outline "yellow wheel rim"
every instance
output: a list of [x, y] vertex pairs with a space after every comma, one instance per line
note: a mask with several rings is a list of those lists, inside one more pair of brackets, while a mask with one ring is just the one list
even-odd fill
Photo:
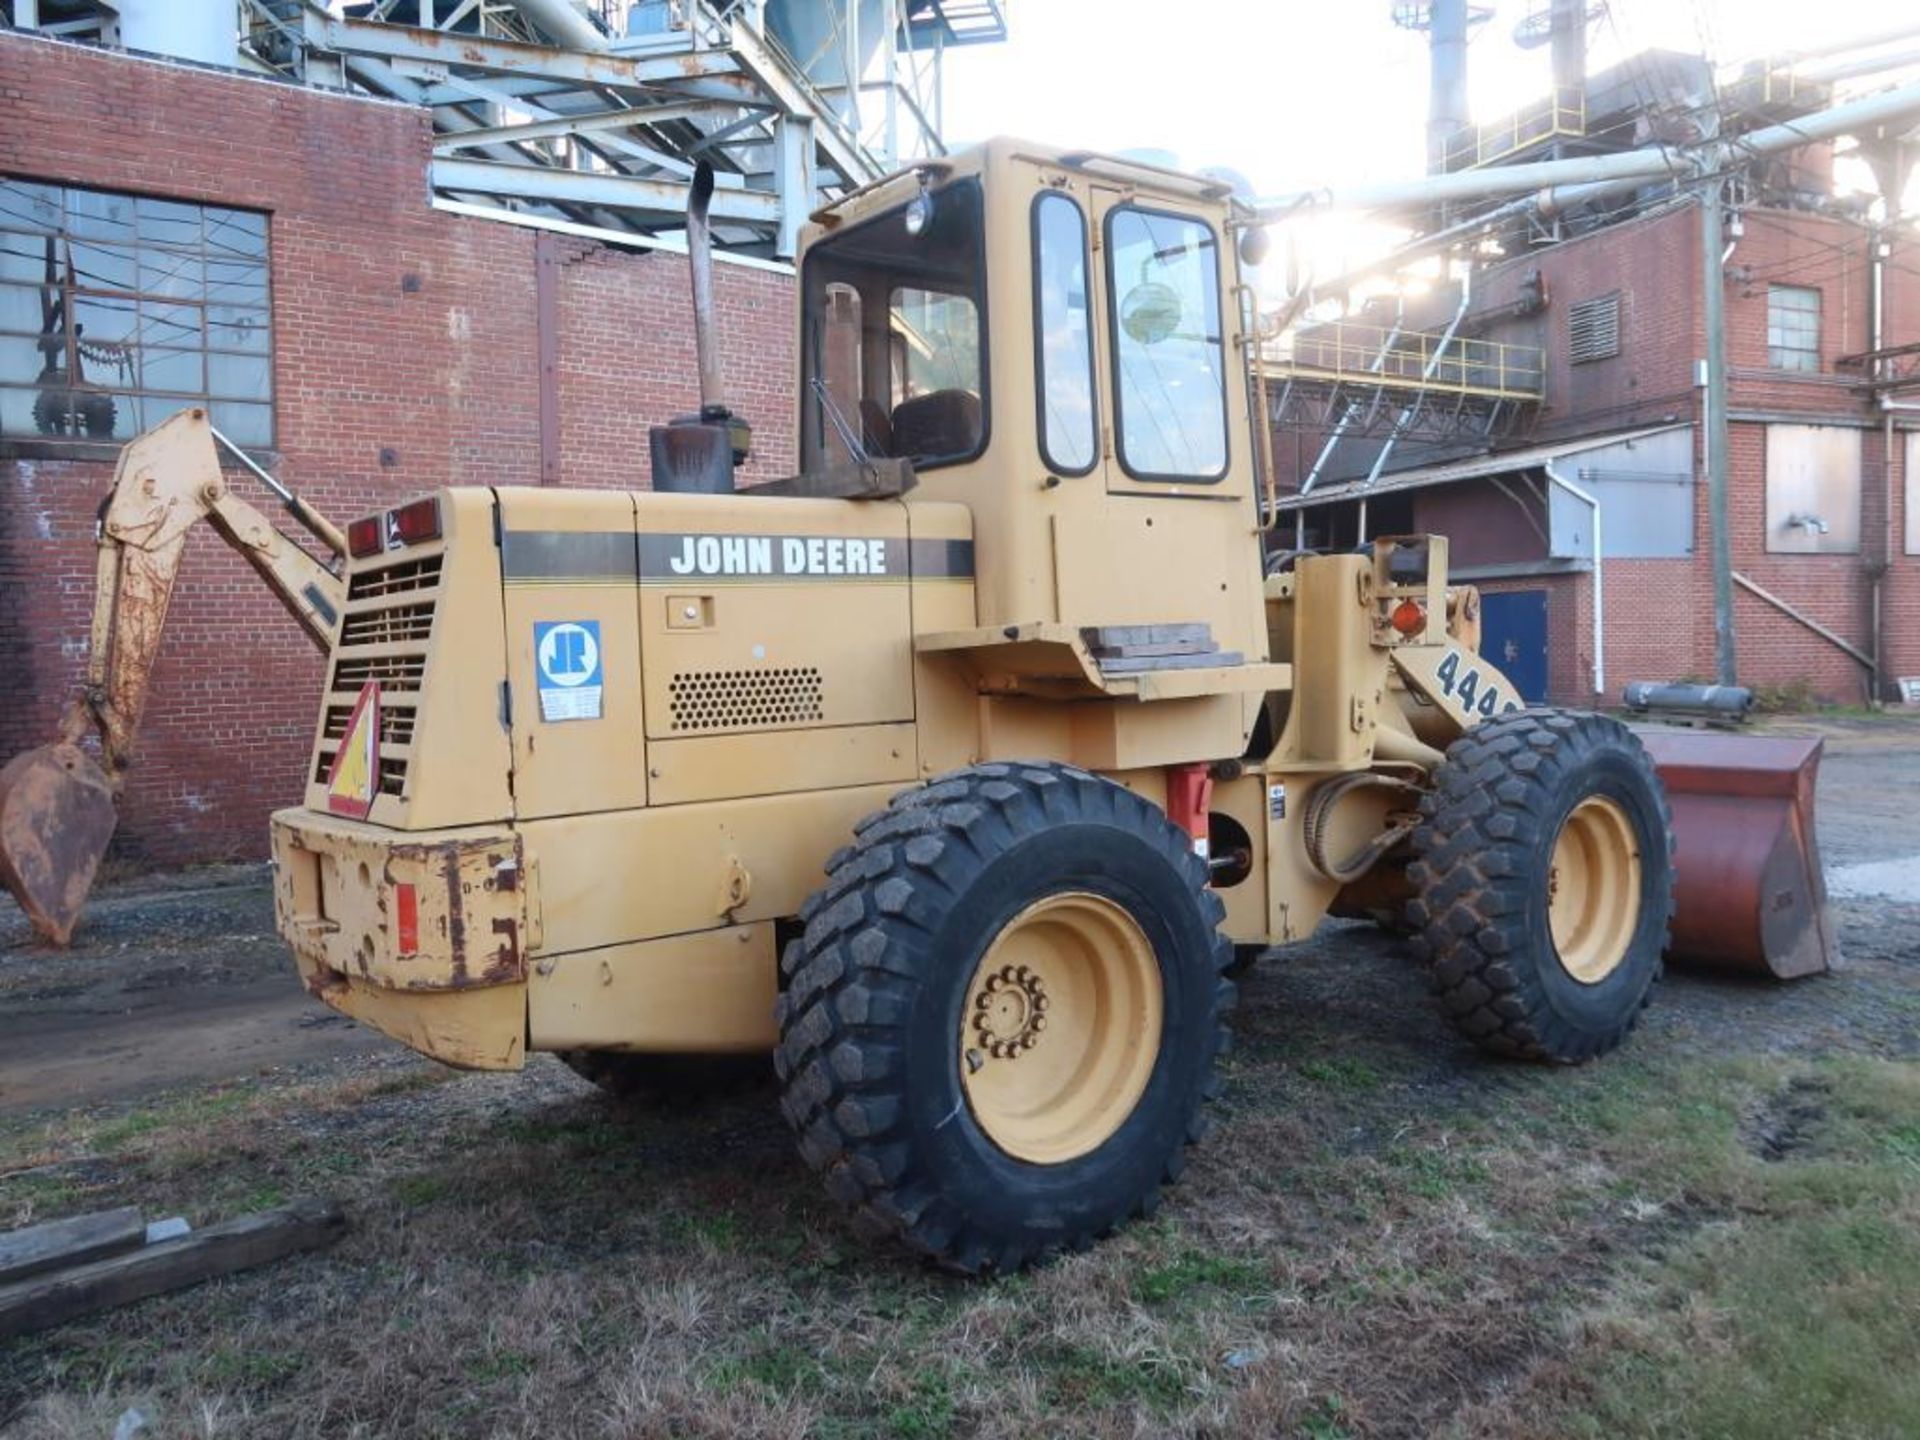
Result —
[[1610, 799], [1594, 795], [1579, 803], [1564, 821], [1554, 846], [1548, 885], [1550, 934], [1562, 966], [1580, 983], [1597, 984], [1612, 974], [1625, 959], [1639, 921], [1642, 859], [1634, 829], [1622, 806]]
[[1118, 904], [1090, 893], [1068, 891], [1029, 905], [1002, 928], [969, 980], [958, 1035], [959, 1069], [966, 1100], [977, 1123], [995, 1145], [1017, 1159], [1036, 1164], [1058, 1164], [1094, 1151], [1125, 1123], [1144, 1091], [1159, 1052], [1163, 1019], [1163, 985], [1152, 945], [1135, 920]]

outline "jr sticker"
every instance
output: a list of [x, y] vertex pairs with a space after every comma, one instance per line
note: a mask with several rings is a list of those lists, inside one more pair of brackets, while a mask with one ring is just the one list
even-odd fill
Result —
[[534, 632], [540, 715], [543, 722], [600, 719], [603, 714], [603, 663], [598, 620], [552, 622], [535, 622]]

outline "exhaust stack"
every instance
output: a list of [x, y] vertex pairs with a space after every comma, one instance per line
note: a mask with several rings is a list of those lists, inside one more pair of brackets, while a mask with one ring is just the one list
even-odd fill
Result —
[[714, 188], [712, 165], [702, 160], [696, 168], [691, 187], [686, 228], [701, 406], [697, 415], [676, 417], [669, 425], [651, 427], [649, 438], [653, 487], [660, 491], [680, 493], [731, 493], [734, 468], [750, 454], [751, 429], [745, 421], [734, 415], [726, 403], [716, 331], [709, 209]]

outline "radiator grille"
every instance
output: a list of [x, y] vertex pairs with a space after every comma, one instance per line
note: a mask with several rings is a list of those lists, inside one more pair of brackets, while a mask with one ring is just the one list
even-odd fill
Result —
[[339, 654], [337, 650], [332, 690], [357, 693], [369, 679], [379, 681], [383, 690], [417, 691], [424, 675], [425, 659], [424, 654], [384, 654], [353, 657]]
[[348, 583], [349, 606], [333, 654], [329, 693], [322, 715], [313, 779], [325, 784], [360, 690], [370, 679], [381, 687], [381, 747], [379, 792], [393, 797], [404, 794], [417, 716], [418, 693], [424, 681], [427, 645], [432, 635], [445, 556], [439, 553], [405, 559], [352, 573]]
[[349, 614], [345, 619], [340, 637], [340, 646], [346, 647], [426, 640], [430, 634], [435, 607], [431, 602], [401, 605]]
[[[383, 697], [381, 721], [381, 741], [383, 746], [411, 744], [415, 721], [415, 709], [410, 705], [386, 704]], [[322, 739], [335, 745], [343, 738], [353, 710], [352, 704], [332, 703], [325, 708], [322, 723]]]
[[349, 579], [348, 601], [433, 589], [438, 586], [444, 557], [436, 554], [377, 568], [356, 572]]
[[824, 718], [822, 678], [814, 666], [747, 670], [678, 671], [668, 682], [672, 730], [682, 732], [781, 727], [817, 722]]

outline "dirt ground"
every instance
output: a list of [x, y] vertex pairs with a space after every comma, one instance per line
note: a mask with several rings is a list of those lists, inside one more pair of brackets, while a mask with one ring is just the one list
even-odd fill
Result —
[[245, 866], [117, 884], [97, 896], [72, 952], [39, 949], [14, 911], [0, 908], [0, 1227], [125, 1203], [203, 1223], [299, 1193], [341, 1196], [355, 1225], [340, 1247], [0, 1348], [0, 1429], [30, 1436], [106, 1435], [130, 1406], [150, 1416], [144, 1435], [1240, 1435], [1920, 1435], [1920, 1384], [1911, 1363], [1920, 1297], [1920, 718], [1826, 719], [1819, 825], [1844, 963], [1838, 974], [1785, 987], [1673, 973], [1626, 1051], [1575, 1072], [1487, 1062], [1448, 1030], [1395, 942], [1369, 927], [1342, 927], [1268, 959], [1245, 984], [1215, 1132], [1156, 1218], [1038, 1274], [990, 1283], [956, 1281], [855, 1239], [796, 1157], [767, 1092], [669, 1110], [614, 1104], [544, 1057], [521, 1076], [455, 1076], [335, 1017], [302, 994], [275, 935], [264, 872]]

